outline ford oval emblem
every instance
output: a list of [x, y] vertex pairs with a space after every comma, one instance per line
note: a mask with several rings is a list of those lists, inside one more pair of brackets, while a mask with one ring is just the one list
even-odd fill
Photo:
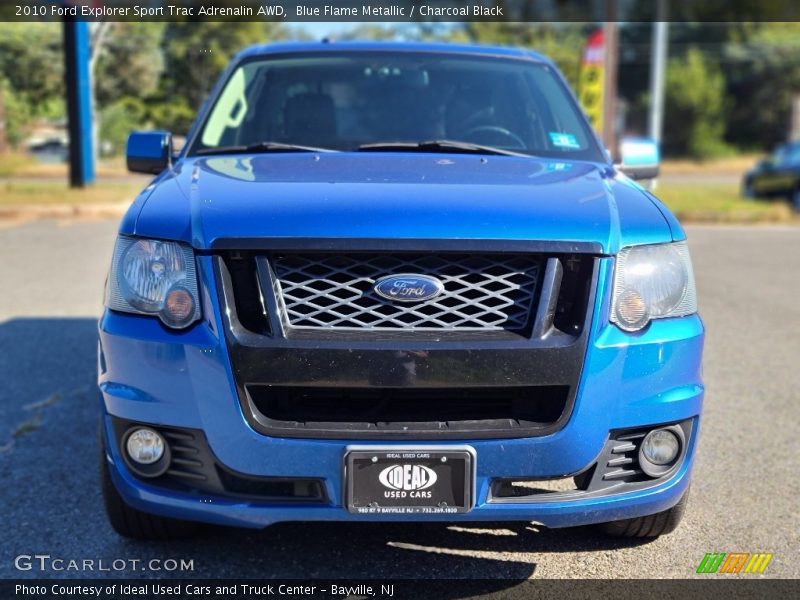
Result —
[[440, 295], [444, 290], [444, 285], [438, 278], [417, 274], [400, 274], [387, 276], [377, 280], [373, 287], [374, 291], [383, 298], [397, 302], [421, 302], [432, 299]]

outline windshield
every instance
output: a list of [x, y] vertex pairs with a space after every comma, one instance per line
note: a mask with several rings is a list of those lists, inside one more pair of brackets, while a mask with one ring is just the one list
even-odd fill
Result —
[[788, 165], [800, 164], [800, 144], [787, 144], [777, 148], [772, 157], [771, 162], [777, 165], [790, 164]]
[[[414, 52], [355, 52], [331, 53], [252, 59], [233, 70], [194, 140], [190, 153], [213, 153], [214, 149], [248, 149], [269, 143], [346, 150], [377, 151], [376, 144], [412, 144], [434, 141], [456, 142], [551, 158], [605, 161], [588, 124], [562, 82], [549, 66], [527, 60]], [[447, 144], [438, 144], [437, 151], [448, 152]], [[409, 151], [410, 145], [397, 151]]]

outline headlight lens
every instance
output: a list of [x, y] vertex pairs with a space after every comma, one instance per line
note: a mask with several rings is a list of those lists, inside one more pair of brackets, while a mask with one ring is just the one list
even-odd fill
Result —
[[176, 242], [119, 237], [116, 243], [106, 296], [106, 306], [114, 310], [149, 315], [158, 315], [165, 324], [174, 328], [185, 328], [200, 317], [199, 300], [193, 252], [190, 247]]
[[638, 246], [625, 248], [619, 253], [616, 264], [611, 320], [626, 331], [636, 331], [642, 329], [653, 319], [688, 315], [697, 312], [695, 284], [689, 251], [685, 242]]

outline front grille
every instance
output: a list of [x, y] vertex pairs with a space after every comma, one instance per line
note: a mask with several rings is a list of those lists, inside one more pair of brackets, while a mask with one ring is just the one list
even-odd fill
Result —
[[[402, 254], [294, 254], [274, 255], [270, 259], [278, 308], [287, 327], [301, 329], [419, 330], [467, 330], [524, 332], [530, 324], [542, 258], [534, 255], [484, 254]], [[373, 289], [375, 282], [386, 275], [417, 274], [436, 277], [444, 284], [444, 291], [437, 297], [417, 303], [398, 303], [380, 297]]]
[[[480, 244], [448, 245], [440, 251], [420, 251], [412, 244], [370, 252], [337, 243], [328, 255], [317, 249], [289, 247], [221, 250], [214, 261], [227, 345], [242, 411], [249, 425], [264, 436], [366, 439], [513, 438], [548, 435], [563, 426], [572, 411], [586, 348], [586, 325], [591, 322], [600, 258], [588, 253], [563, 253], [538, 247], [503, 251], [490, 245], [483, 251]], [[404, 304], [384, 299], [372, 290], [378, 279], [406, 272], [444, 280], [446, 293], [420, 303]]]

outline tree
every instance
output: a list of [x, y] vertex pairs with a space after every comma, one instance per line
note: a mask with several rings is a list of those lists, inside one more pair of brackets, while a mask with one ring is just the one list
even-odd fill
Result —
[[59, 22], [53, 23], [0, 23], [0, 75], [8, 81], [9, 85], [27, 101], [34, 112], [49, 101], [53, 96], [63, 93], [63, 67], [61, 29]]
[[[586, 27], [576, 23], [549, 23], [487, 22], [472, 21], [464, 24], [464, 33], [469, 41], [486, 44], [521, 46], [538, 52], [553, 60], [574, 89], [577, 85], [582, 52], [586, 39]], [[457, 30], [454, 34], [459, 35]]]
[[669, 61], [666, 79], [666, 99], [664, 145], [665, 152], [677, 154], [689, 154], [697, 158], [704, 158], [722, 154], [729, 150], [724, 141], [726, 121], [725, 78], [719, 66], [707, 60], [698, 48], [691, 48], [683, 58], [674, 58]]
[[726, 73], [728, 84], [729, 96], [737, 99], [729, 113], [727, 139], [741, 147], [751, 149], [767, 149], [788, 140], [792, 99], [800, 90], [800, 23], [752, 23], [748, 35], [730, 43], [725, 47]]
[[100, 106], [109, 105], [126, 96], [144, 98], [156, 92], [164, 69], [164, 59], [160, 44], [166, 24], [158, 22], [135, 23], [127, 22], [114, 22], [107, 32], [104, 43], [96, 49], [95, 88], [95, 97]]
[[236, 53], [252, 44], [284, 39], [289, 35], [284, 27], [277, 23], [227, 21], [205, 23], [201, 26], [196, 23], [184, 22], [171, 22], [167, 24], [163, 37], [163, 47], [165, 58], [165, 73], [161, 80], [159, 93], [153, 113], [154, 120], [176, 132], [186, 132], [198, 108], [207, 95], [214, 82]]
[[99, 136], [105, 144], [109, 145], [110, 154], [118, 154], [124, 151], [125, 143], [130, 132], [137, 129], [141, 129], [146, 121], [146, 108], [142, 100], [132, 96], [125, 96], [101, 108], [99, 121], [100, 127]]
[[59, 23], [0, 23], [0, 85], [3, 89], [4, 119], [5, 138], [12, 147], [16, 147], [25, 137], [27, 129], [35, 118], [43, 116], [63, 116], [63, 60], [61, 54], [61, 38]]

